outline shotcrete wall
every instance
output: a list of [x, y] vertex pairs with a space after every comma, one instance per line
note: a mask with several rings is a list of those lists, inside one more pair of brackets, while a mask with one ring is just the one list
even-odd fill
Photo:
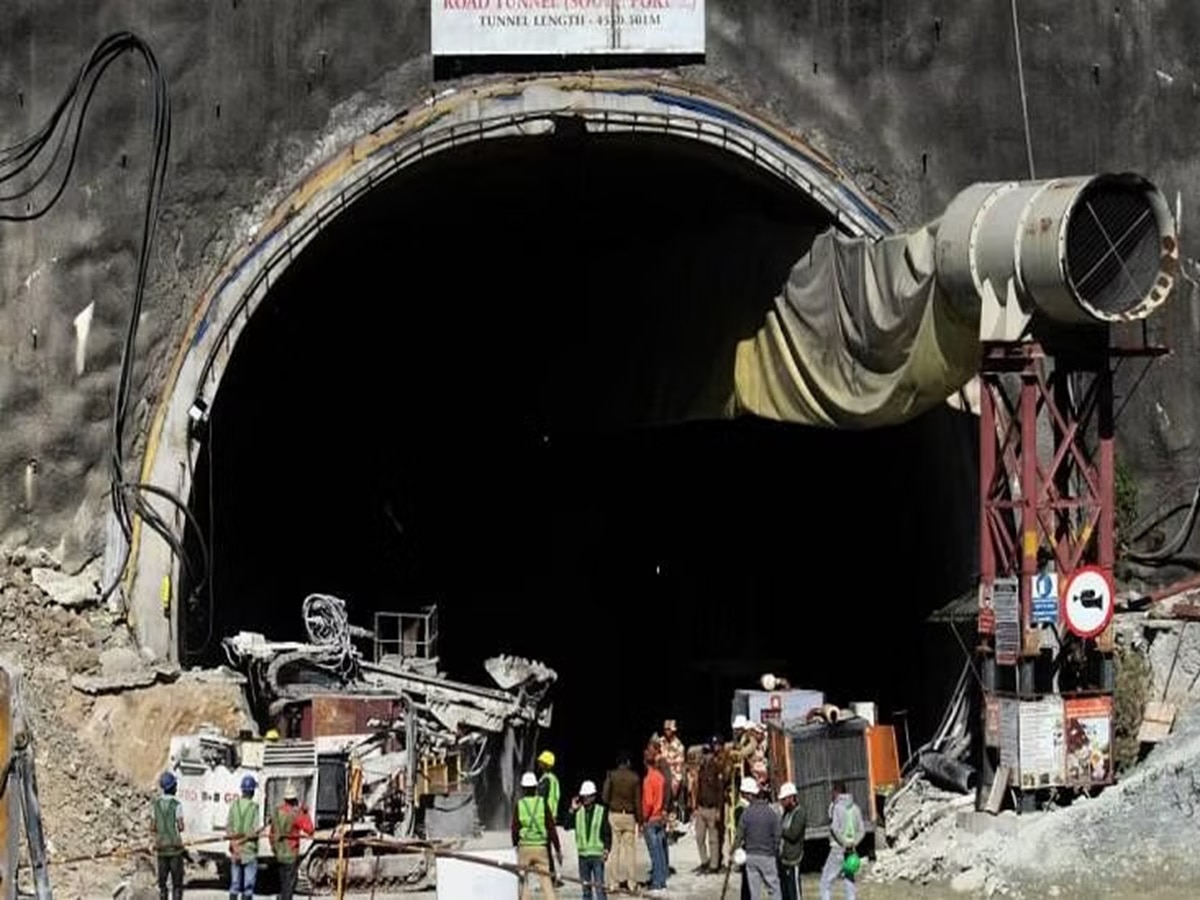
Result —
[[[67, 3], [60, 0], [10, 0], [0, 38], [0, 143], [9, 144], [39, 124], [95, 41], [114, 29], [136, 29], [155, 47], [172, 87], [174, 130], [170, 167], [139, 350], [137, 433], [141, 441], [180, 334], [204, 286], [278, 199], [315, 164], [355, 137], [448, 86], [432, 79], [426, 0], [275, 2], [245, 0]], [[851, 171], [862, 187], [911, 223], [937, 212], [958, 189], [974, 180], [1028, 177], [1024, 129], [1009, 4], [966, 2], [845, 3], [840, 0], [709, 0], [708, 60], [679, 73], [801, 132]], [[0, 226], [0, 541], [61, 546], [70, 566], [102, 550], [111, 397], [130, 297], [149, 153], [151, 100], [142, 71], [131, 60], [111, 69], [92, 106], [78, 168], [60, 203], [37, 223]], [[1200, 255], [1189, 226], [1200, 139], [1200, 8], [1188, 1], [1062, 4], [1061, 0], [1022, 0], [1020, 30], [1034, 160], [1039, 175], [1136, 168], [1172, 197], [1182, 192], [1184, 257]], [[1177, 349], [1173, 358], [1156, 364], [1119, 422], [1124, 459], [1159, 484], [1192, 476], [1199, 419], [1194, 400], [1200, 321], [1186, 289], [1152, 326]], [[81, 357], [76, 318], [94, 303]], [[469, 257], [469, 240], [446, 249]]]

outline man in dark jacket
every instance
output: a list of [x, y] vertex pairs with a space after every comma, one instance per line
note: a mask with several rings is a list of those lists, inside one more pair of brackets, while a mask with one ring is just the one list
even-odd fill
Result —
[[697, 871], [718, 872], [721, 868], [721, 850], [725, 803], [728, 788], [727, 773], [717, 754], [721, 739], [715, 737], [712, 743], [704, 748], [703, 755], [698, 771], [694, 801], [693, 819], [700, 861]]
[[802, 893], [800, 867], [803, 856], [807, 822], [806, 811], [800, 803], [795, 785], [791, 782], [785, 782], [779, 787], [778, 798], [784, 813], [781, 820], [782, 836], [779, 858], [779, 870], [782, 893], [782, 900], [800, 900]]
[[601, 792], [602, 803], [607, 810], [613, 837], [612, 854], [608, 874], [612, 883], [628, 889], [636, 885], [636, 829], [640, 821], [640, 810], [641, 787], [639, 776], [633, 771], [629, 754], [623, 753], [618, 756], [618, 766], [607, 774]]
[[761, 793], [755, 780], [751, 777], [746, 777], [741, 786], [742, 793], [750, 798], [750, 803], [740, 817], [733, 849], [742, 849], [745, 855], [744, 872], [749, 889], [750, 900], [760, 900], [765, 888], [771, 898], [780, 896], [780, 887], [778, 879], [778, 857], [782, 833], [780, 816]]

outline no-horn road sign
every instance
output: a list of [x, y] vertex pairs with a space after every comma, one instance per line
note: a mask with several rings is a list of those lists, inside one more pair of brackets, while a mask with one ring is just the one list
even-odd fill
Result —
[[1114, 613], [1115, 587], [1111, 577], [1106, 571], [1098, 566], [1085, 566], [1076, 570], [1067, 581], [1062, 594], [1062, 619], [1073, 634], [1085, 639], [1096, 637], [1106, 628], [1111, 621]]

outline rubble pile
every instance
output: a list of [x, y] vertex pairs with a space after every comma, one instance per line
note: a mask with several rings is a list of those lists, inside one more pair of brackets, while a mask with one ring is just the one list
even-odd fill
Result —
[[1200, 862], [1193, 849], [1200, 841], [1200, 709], [1189, 708], [1179, 719], [1174, 733], [1150, 752], [1145, 761], [1115, 785], [1094, 798], [1079, 797], [1069, 806], [1018, 816], [1010, 810], [995, 816], [973, 811], [973, 798], [942, 792], [918, 777], [889, 805], [888, 846], [881, 841], [878, 857], [867, 877], [874, 882], [948, 883], [955, 891], [973, 895], [1056, 896], [1060, 891], [1133, 881], [1151, 874], [1158, 883], [1188, 882], [1200, 874]]
[[80, 738], [81, 714], [88, 710], [88, 702], [74, 701], [71, 676], [99, 673], [102, 652], [118, 647], [129, 650], [130, 640], [124, 628], [106, 611], [94, 605], [65, 609], [34, 583], [32, 572], [56, 571], [58, 565], [44, 552], [19, 550], [0, 557], [0, 654], [22, 668], [22, 701], [34, 742], [37, 777], [45, 833], [51, 858], [63, 858], [106, 851], [146, 841], [146, 808], [153, 796], [124, 777]]
[[1200, 711], [1193, 706], [1181, 713], [1174, 733], [1153, 749], [1145, 761], [1116, 785], [1093, 799], [1084, 799], [1031, 821], [1003, 850], [998, 860], [1005, 870], [1024, 880], [1073, 877], [1077, 883], [1151, 875], [1159, 880], [1190, 879], [1200, 873], [1200, 860], [1194, 850], [1200, 842]]
[[973, 810], [976, 797], [941, 790], [917, 773], [889, 801], [887, 808], [886, 842], [881, 840], [875, 863], [870, 868], [867, 880], [882, 883], [907, 882], [925, 884], [936, 881], [949, 880], [952, 887], [963, 892], [988, 896], [1008, 894], [1010, 889], [997, 870], [994, 857], [999, 847], [994, 835], [983, 837], [959, 826], [960, 816]]

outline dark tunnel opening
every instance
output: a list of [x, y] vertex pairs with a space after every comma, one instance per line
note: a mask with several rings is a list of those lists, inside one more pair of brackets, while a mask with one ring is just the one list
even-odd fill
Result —
[[278, 640], [304, 639], [300, 602], [315, 591], [345, 598], [354, 623], [370, 627], [373, 611], [440, 606], [440, 655], [450, 676], [487, 685], [482, 660], [501, 651], [539, 659], [558, 671], [553, 726], [540, 743], [557, 751], [565, 790], [603, 773], [620, 747], [636, 753], [665, 717], [677, 718], [687, 743], [728, 730], [732, 691], [772, 671], [841, 703], [875, 699], [885, 721], [907, 708], [913, 745], [933, 729], [963, 661], [958, 645], [924, 621], [926, 614], [970, 586], [976, 562], [975, 419], [944, 407], [901, 427], [852, 434], [753, 420], [685, 421], [716, 414], [729, 392], [734, 343], [754, 332], [791, 268], [830, 219], [808, 197], [717, 151], [675, 139], [577, 137], [493, 141], [445, 154], [393, 178], [323, 231], [280, 279], [247, 327], [222, 381], [194, 478], [193, 502], [214, 562], [208, 586], [192, 597], [181, 626], [185, 663], [221, 663], [220, 639], [245, 628]]

